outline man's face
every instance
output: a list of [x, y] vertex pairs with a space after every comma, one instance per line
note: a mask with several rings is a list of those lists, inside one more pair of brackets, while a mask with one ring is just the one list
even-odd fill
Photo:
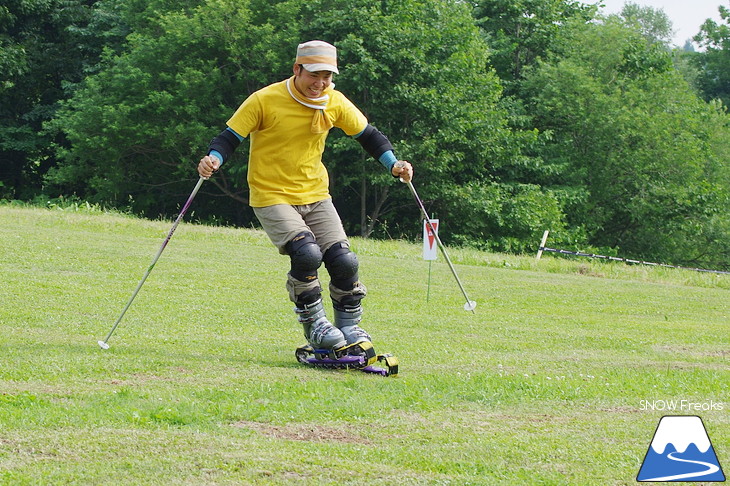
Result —
[[295, 79], [294, 84], [298, 91], [308, 98], [316, 98], [320, 97], [325, 89], [332, 83], [333, 75], [332, 71], [319, 71], [313, 72], [307, 71], [303, 66], [296, 64], [294, 68]]

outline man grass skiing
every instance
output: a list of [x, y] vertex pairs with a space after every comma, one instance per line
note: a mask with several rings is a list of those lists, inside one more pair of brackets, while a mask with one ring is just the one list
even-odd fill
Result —
[[[414, 168], [407, 162], [398, 160], [388, 139], [368, 121], [361, 111], [340, 92], [334, 89], [333, 76], [338, 73], [336, 47], [317, 40], [298, 45], [292, 77], [260, 89], [246, 99], [227, 122], [227, 128], [211, 141], [208, 152], [199, 162], [198, 171], [201, 177], [210, 177], [228, 159], [244, 138], [251, 139], [247, 181], [250, 191], [250, 203], [259, 222], [279, 252], [290, 257], [291, 267], [287, 275], [286, 287], [307, 340], [313, 348], [334, 350], [372, 339], [360, 325], [363, 312], [361, 302], [367, 292], [358, 275], [359, 262], [353, 252], [329, 193], [329, 179], [322, 157], [328, 132], [335, 126], [356, 140], [396, 178], [410, 182]], [[318, 272], [323, 262], [330, 277], [329, 291], [334, 311], [334, 326], [325, 315]]]

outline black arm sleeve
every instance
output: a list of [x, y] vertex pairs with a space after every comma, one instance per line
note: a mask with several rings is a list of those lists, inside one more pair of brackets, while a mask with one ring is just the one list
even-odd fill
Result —
[[355, 139], [361, 144], [365, 151], [377, 160], [378, 160], [381, 155], [389, 150], [394, 150], [392, 145], [386, 136], [370, 124], [368, 124], [360, 136]]
[[240, 144], [241, 142], [235, 135], [226, 129], [217, 136], [211, 140], [208, 150], [208, 155], [213, 149], [222, 155], [223, 159], [221, 163], [225, 162], [232, 154]]

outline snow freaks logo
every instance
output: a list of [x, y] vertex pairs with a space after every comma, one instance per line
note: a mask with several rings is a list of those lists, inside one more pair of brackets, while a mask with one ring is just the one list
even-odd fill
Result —
[[673, 481], [688, 481], [721, 482], [726, 480], [701, 418], [697, 416], [664, 416], [660, 420], [637, 477], [637, 481], [641, 482], [646, 481], [658, 482]]

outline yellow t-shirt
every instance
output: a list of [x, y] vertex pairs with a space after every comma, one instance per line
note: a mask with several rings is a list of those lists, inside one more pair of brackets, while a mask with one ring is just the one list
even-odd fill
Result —
[[[330, 197], [328, 188], [329, 182], [327, 171], [322, 162], [322, 157], [328, 132], [312, 133], [311, 127], [314, 110], [301, 104], [292, 98], [286, 89], [286, 80], [265, 87], [249, 96], [227, 122], [228, 126], [243, 137], [250, 136], [250, 149], [248, 173], [248, 182], [250, 190], [250, 206], [262, 207], [278, 204], [301, 205], [310, 204]], [[331, 120], [332, 124], [351, 136], [363, 131], [368, 122], [360, 110], [339, 91], [332, 90], [325, 114]]]

